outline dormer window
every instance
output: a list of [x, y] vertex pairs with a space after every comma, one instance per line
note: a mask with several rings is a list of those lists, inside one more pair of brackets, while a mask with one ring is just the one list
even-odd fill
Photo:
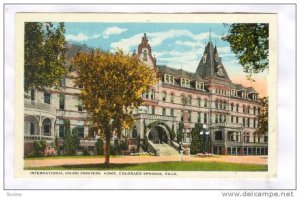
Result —
[[247, 98], [248, 95], [247, 92], [243, 91], [242, 92], [242, 98]]
[[173, 76], [168, 74], [164, 74], [164, 82], [168, 84], [174, 84], [174, 77]]
[[196, 81], [195, 88], [198, 90], [204, 90], [204, 83], [202, 82]]
[[183, 78], [181, 78], [181, 86], [184, 87], [188, 87], [189, 89], [190, 85], [190, 80]]
[[236, 90], [232, 89], [231, 90], [231, 96], [232, 96], [236, 97], [237, 95], [237, 94]]

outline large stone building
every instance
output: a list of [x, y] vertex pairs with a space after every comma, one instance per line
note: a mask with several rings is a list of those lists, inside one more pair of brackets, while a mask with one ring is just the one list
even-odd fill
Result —
[[[268, 151], [268, 133], [258, 136], [255, 132], [258, 126], [258, 116], [260, 112], [260, 106], [257, 93], [254, 88], [233, 83], [230, 79], [215, 46], [210, 41], [206, 46], [202, 57], [195, 73], [158, 64], [156, 58], [152, 56], [152, 51], [146, 33], [137, 48], [132, 55], [139, 56], [157, 75], [157, 82], [148, 92], [143, 94], [144, 105], [134, 111], [136, 122], [132, 130], [124, 131], [123, 135], [129, 143], [129, 150], [140, 144], [139, 148], [152, 152], [168, 154], [176, 152], [172, 147], [177, 148], [179, 141], [188, 146], [191, 141], [191, 131], [197, 123], [206, 124], [208, 133], [203, 134], [209, 142], [207, 151], [217, 154], [240, 155], [266, 155]], [[58, 90], [51, 89], [47, 92], [39, 92], [32, 90], [30, 99], [25, 99], [25, 123], [24, 128], [25, 154], [32, 150], [32, 141], [44, 139], [50, 142], [54, 142], [54, 137], [58, 137], [61, 152], [63, 152], [64, 124], [62, 119], [70, 119], [72, 128], [76, 127], [80, 128], [81, 144], [80, 154], [86, 149], [89, 153], [94, 153], [96, 138], [88, 138], [88, 124], [85, 120], [86, 114], [82, 106], [82, 102], [78, 96], [82, 87], [75, 86], [72, 78], [64, 78], [62, 82], [62, 88]], [[70, 61], [77, 52], [91, 52], [92, 50], [85, 45], [67, 44], [67, 58], [66, 63], [72, 73]], [[183, 136], [178, 140], [179, 128], [183, 132]]]

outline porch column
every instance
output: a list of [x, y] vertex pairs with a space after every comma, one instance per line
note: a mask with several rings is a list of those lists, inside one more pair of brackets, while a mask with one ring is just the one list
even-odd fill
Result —
[[51, 136], [53, 136], [54, 138], [55, 134], [55, 127], [54, 123], [55, 123], [54, 119], [51, 119]]
[[39, 118], [39, 137], [40, 135], [39, 140], [41, 140], [42, 132], [42, 124], [43, 120], [41, 116]]

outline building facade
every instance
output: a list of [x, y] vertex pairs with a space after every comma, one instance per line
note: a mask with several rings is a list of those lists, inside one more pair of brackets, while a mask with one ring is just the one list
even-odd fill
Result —
[[[207, 151], [215, 154], [240, 155], [268, 155], [268, 134], [257, 135], [258, 119], [261, 109], [257, 93], [254, 88], [241, 85], [231, 81], [216, 47], [210, 41], [206, 46], [197, 69], [194, 73], [158, 64], [156, 58], [152, 56], [152, 49], [145, 33], [141, 42], [133, 54], [146, 63], [156, 73], [157, 83], [151, 87], [149, 91], [143, 94], [144, 105], [134, 111], [136, 122], [134, 127], [130, 130], [123, 131], [123, 135], [129, 144], [129, 150], [136, 152], [137, 146], [140, 150], [164, 153], [163, 150], [168, 150], [165, 154], [171, 153], [172, 148], [178, 148], [178, 142], [182, 142], [187, 148], [191, 141], [191, 131], [197, 122], [208, 126], [207, 138], [210, 143]], [[25, 154], [30, 151], [34, 140], [44, 139], [49, 142], [54, 141], [55, 136], [59, 138], [60, 149], [63, 153], [63, 146], [64, 130], [63, 119], [70, 119], [72, 128], [76, 127], [80, 128], [81, 143], [82, 147], [79, 152], [86, 150], [90, 153], [94, 153], [96, 139], [88, 137], [89, 125], [86, 121], [86, 113], [83, 109], [79, 95], [81, 87], [74, 85], [74, 79], [66, 78], [62, 80], [61, 89], [57, 90], [52, 89], [46, 92], [30, 91], [31, 99], [25, 99], [24, 133], [25, 147]], [[71, 68], [70, 61], [77, 52], [92, 52], [86, 45], [67, 44], [67, 66]], [[184, 134], [178, 139], [179, 130]]]

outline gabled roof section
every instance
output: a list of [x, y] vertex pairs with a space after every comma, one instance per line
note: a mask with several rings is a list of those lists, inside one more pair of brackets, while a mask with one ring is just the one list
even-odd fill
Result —
[[66, 43], [66, 64], [68, 64], [68, 66], [71, 62], [73, 57], [78, 53], [92, 53], [93, 49], [94, 51], [95, 49], [89, 47], [85, 44], [69, 43], [70, 42]]

